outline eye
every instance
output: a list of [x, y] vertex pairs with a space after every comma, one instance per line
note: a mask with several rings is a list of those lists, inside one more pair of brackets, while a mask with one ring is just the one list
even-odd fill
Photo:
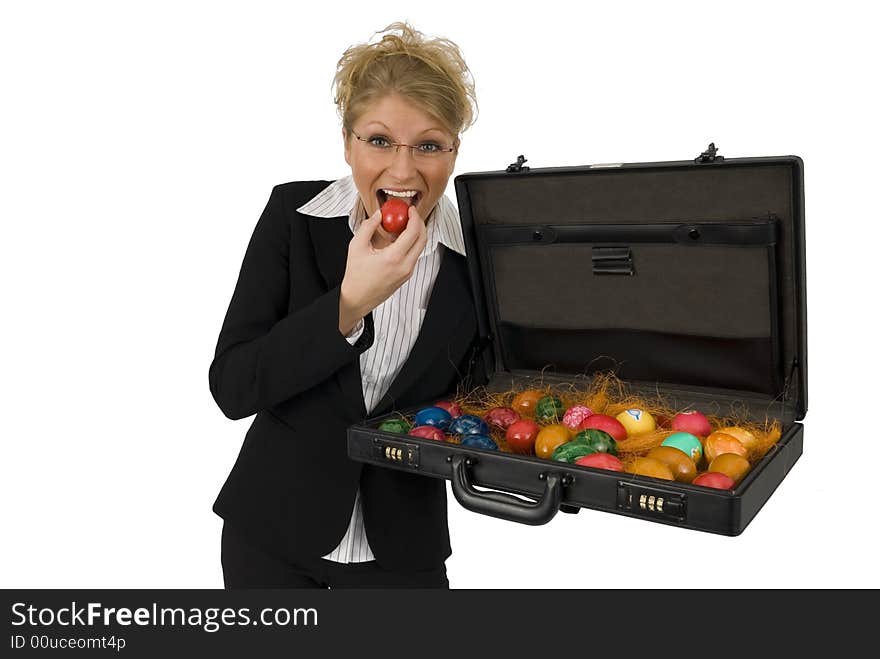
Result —
[[382, 148], [386, 148], [390, 146], [390, 143], [388, 139], [382, 136], [374, 136], [368, 139], [368, 143], [372, 146]]
[[431, 142], [426, 142], [418, 145], [418, 150], [423, 153], [435, 153], [441, 151], [442, 147], [438, 144]]

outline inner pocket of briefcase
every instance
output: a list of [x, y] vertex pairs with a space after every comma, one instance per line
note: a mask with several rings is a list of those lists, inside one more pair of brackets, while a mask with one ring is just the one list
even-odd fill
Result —
[[775, 219], [722, 223], [681, 222], [666, 224], [484, 227], [482, 237], [489, 253], [486, 288], [496, 314], [494, 321], [507, 368], [538, 370], [551, 366], [569, 373], [588, 373], [613, 367], [623, 378], [707, 385], [773, 393], [779, 385], [778, 326]]

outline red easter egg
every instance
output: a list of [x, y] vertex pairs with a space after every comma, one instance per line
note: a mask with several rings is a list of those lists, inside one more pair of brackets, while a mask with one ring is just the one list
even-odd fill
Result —
[[439, 401], [433, 404], [435, 407], [439, 407], [448, 411], [453, 418], [456, 418], [462, 415], [462, 411], [459, 405], [453, 402], [447, 401]]
[[623, 471], [623, 464], [617, 457], [608, 453], [597, 452], [580, 457], [576, 460], [574, 464], [583, 466], [615, 471]]
[[535, 442], [541, 427], [534, 421], [527, 419], [522, 419], [511, 424], [506, 431], [505, 438], [512, 451], [516, 453], [525, 454], [533, 454]]
[[488, 411], [484, 416], [486, 422], [503, 430], [507, 429], [515, 422], [520, 420], [520, 415], [512, 409], [505, 407], [497, 407]]
[[704, 472], [695, 478], [691, 484], [712, 488], [729, 490], [734, 488], [735, 484], [734, 480], [728, 475], [718, 472]]
[[444, 432], [435, 426], [422, 425], [424, 426], [417, 426], [411, 429], [408, 434], [412, 436], [443, 441], [446, 439]]
[[593, 414], [585, 419], [578, 425], [577, 430], [594, 429], [601, 430], [608, 433], [617, 441], [624, 441], [627, 437], [627, 433], [623, 425], [616, 419], [607, 415], [601, 414]]
[[409, 204], [398, 197], [389, 197], [383, 204], [381, 208], [382, 216], [382, 225], [385, 230], [393, 234], [399, 234], [406, 228], [408, 221], [408, 216]]
[[672, 429], [676, 431], [685, 432], [701, 437], [706, 437], [712, 432], [710, 424], [706, 416], [697, 411], [681, 412], [675, 415], [672, 420]]

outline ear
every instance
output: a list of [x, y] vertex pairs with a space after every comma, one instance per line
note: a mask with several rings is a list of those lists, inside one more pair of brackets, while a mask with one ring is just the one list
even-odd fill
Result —
[[342, 134], [344, 145], [344, 155], [346, 163], [351, 167], [350, 154], [350, 142], [345, 126], [342, 129]]

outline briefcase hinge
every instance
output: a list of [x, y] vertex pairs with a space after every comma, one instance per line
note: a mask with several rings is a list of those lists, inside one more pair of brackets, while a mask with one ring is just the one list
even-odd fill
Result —
[[524, 163], [528, 160], [522, 155], [518, 155], [516, 162], [509, 164], [506, 169], [506, 173], [513, 173], [526, 172], [530, 169], [528, 166], [524, 166]]
[[702, 152], [695, 160], [696, 163], [710, 163], [719, 162], [724, 160], [724, 156], [717, 153], [718, 150], [713, 141], [704, 152]]
[[592, 249], [592, 260], [593, 274], [600, 275], [625, 275], [632, 276], [634, 273], [634, 266], [630, 247], [626, 246], [594, 246]]

